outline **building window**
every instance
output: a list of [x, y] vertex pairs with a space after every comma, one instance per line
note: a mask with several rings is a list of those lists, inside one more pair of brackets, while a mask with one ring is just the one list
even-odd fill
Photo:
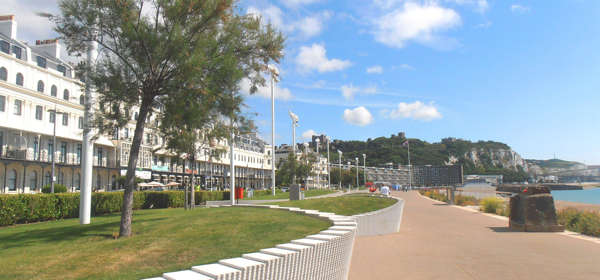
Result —
[[50, 123], [54, 123], [55, 121], [55, 117], [56, 115], [54, 111], [50, 111], [49, 114], [49, 121]]
[[81, 162], [82, 146], [82, 144], [78, 144], [77, 147], [76, 153], [77, 159], [77, 164], [80, 164]]
[[151, 134], [146, 134], [146, 143], [147, 145], [151, 145], [152, 144], [151, 141]]
[[80, 188], [80, 175], [78, 172], [75, 176], [74, 181], [74, 186], [78, 191]]
[[40, 92], [42, 92], [43, 94], [44, 90], [44, 84], [41, 80], [39, 81], [38, 82], [37, 87], [37, 91]]
[[30, 190], [36, 190], [37, 188], [37, 172], [33, 170], [30, 176], [30, 182], [29, 184]]
[[21, 48], [17, 46], [13, 46], [12, 49], [12, 53], [16, 55], [14, 56], [18, 59], [22, 59], [22, 50]]
[[63, 126], [67, 126], [68, 124], [68, 114], [64, 113], [62, 115], [62, 124]]
[[14, 103], [14, 115], [21, 115], [22, 111], [22, 101], [20, 100], [15, 100]]
[[67, 144], [66, 142], [62, 142], [61, 145], [61, 149], [60, 162], [64, 163], [66, 162], [67, 154]]
[[82, 95], [80, 95], [79, 100], [80, 105], [84, 105], [85, 103], [85, 97], [82, 93]]
[[63, 93], [63, 99], [65, 100], [69, 100], [69, 92], [66, 88]]
[[134, 115], [134, 120], [136, 120], [137, 121], [139, 116], [138, 112], [135, 112]]
[[0, 80], [7, 81], [7, 78], [8, 74], [7, 73], [7, 69], [4, 67], [0, 67]]
[[57, 71], [62, 73], [64, 77], [65, 75], [66, 77], [66, 67], [62, 65], [58, 65], [57, 67]]
[[129, 139], [129, 130], [130, 129], [126, 128], [124, 130], [124, 135], [125, 139]]
[[101, 187], [102, 182], [100, 174], [97, 174], [97, 176], [96, 187], [99, 188]]
[[83, 129], [83, 117], [79, 117], [78, 120], [78, 127], [79, 129]]
[[20, 86], [23, 86], [24, 82], [24, 79], [22, 74], [21, 73], [17, 73], [16, 76], [16, 84]]
[[16, 170], [12, 169], [13, 170], [9, 170], [8, 175], [8, 190], [10, 191], [14, 191], [16, 190], [17, 182], [17, 174]]
[[46, 58], [39, 56], [37, 56], [37, 61], [36, 61], [38, 66], [44, 68], [46, 68], [47, 65]]
[[7, 54], [10, 54], [10, 44], [7, 42], [2, 40], [1, 42], [0, 40], [0, 51], [1, 51]]
[[35, 138], [34, 143], [34, 160], [39, 160], [39, 143], [37, 138]]
[[98, 148], [97, 151], [97, 161], [98, 159], [97, 165], [99, 166], [103, 166], [103, 150], [102, 148]]
[[52, 141], [49, 141], [48, 144], [48, 152], [49, 156], [48, 161], [53, 161], [54, 157], [54, 145]]
[[5, 105], [6, 97], [4, 96], [0, 96], [0, 112], [5, 112]]
[[52, 85], [51, 90], [51, 96], [56, 97], [57, 95], [57, 87], [54, 85]]
[[50, 171], [48, 171], [45, 176], [44, 183], [44, 185], [49, 185], [50, 183], [51, 175]]
[[35, 119], [38, 120], [42, 120], [43, 112], [43, 107], [39, 105], [37, 105], [36, 108]]

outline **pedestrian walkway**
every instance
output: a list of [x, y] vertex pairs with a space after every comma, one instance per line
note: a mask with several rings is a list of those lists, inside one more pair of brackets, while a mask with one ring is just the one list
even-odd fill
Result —
[[349, 279], [462, 279], [589, 279], [600, 279], [600, 244], [555, 233], [536, 233], [512, 232], [507, 227], [507, 221], [488, 216], [481, 213], [467, 211], [422, 197], [418, 193], [414, 192], [393, 192], [394, 196], [402, 197], [405, 201], [404, 214], [400, 232], [388, 235], [361, 237], [356, 238]]

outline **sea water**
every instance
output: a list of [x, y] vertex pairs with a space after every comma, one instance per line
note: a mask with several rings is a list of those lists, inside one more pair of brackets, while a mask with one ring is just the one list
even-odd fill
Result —
[[600, 204], [600, 188], [593, 188], [595, 189], [577, 190], [551, 191], [555, 201], [558, 200], [576, 202], [591, 204]]

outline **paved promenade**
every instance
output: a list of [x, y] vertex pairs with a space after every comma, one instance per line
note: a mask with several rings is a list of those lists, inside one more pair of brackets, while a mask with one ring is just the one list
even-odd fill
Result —
[[396, 234], [364, 237], [357, 237], [354, 249], [349, 279], [354, 280], [373, 279], [512, 279], [600, 279], [600, 244], [555, 233], [534, 233], [512, 232], [508, 230], [506, 221], [479, 213], [471, 212], [420, 197], [416, 192], [394, 192], [394, 195], [405, 199], [404, 214], [400, 232]]

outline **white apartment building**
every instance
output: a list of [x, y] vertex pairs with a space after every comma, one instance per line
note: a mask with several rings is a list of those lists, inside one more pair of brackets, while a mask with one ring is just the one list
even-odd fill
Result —
[[[80, 166], [81, 162], [84, 100], [83, 83], [76, 79], [73, 67], [67, 62], [60, 59], [61, 46], [57, 40], [38, 40], [33, 47], [17, 39], [17, 22], [14, 16], [0, 16], [0, 193], [23, 193], [38, 192], [51, 181], [51, 162], [54, 155], [56, 183], [66, 185], [69, 191], [77, 191], [81, 185]], [[195, 169], [191, 162], [161, 148], [162, 140], [151, 124], [158, 124], [156, 119], [151, 118], [145, 132], [135, 175], [145, 180], [154, 180], [166, 183], [172, 181], [188, 183], [193, 173], [198, 185], [220, 189], [227, 185], [229, 162], [227, 141], [218, 141], [205, 145], [204, 152], [197, 155]], [[115, 190], [117, 177], [125, 174], [137, 113], [132, 109], [130, 123], [110, 135], [101, 135], [96, 138], [93, 147], [93, 190]], [[236, 141], [234, 153], [238, 186], [257, 188], [269, 186], [271, 170], [271, 155], [267, 145], [255, 135], [250, 135]], [[226, 151], [215, 157], [208, 156], [218, 150]], [[56, 125], [56, 143], [53, 142], [54, 125]]]
[[[327, 157], [316, 155], [316, 152], [307, 146], [309, 145], [304, 145], [305, 152], [315, 153], [317, 160], [313, 162], [312, 173], [313, 175], [308, 177], [306, 180], [307, 187], [312, 188], [327, 188], [328, 178], [329, 174], [327, 169], [328, 161]], [[287, 145], [283, 145], [276, 149], [275, 154], [275, 162], [277, 167], [281, 161], [287, 160], [288, 156], [292, 151], [291, 147]], [[299, 159], [301, 158], [304, 152], [297, 148], [296, 151], [296, 158]]]

